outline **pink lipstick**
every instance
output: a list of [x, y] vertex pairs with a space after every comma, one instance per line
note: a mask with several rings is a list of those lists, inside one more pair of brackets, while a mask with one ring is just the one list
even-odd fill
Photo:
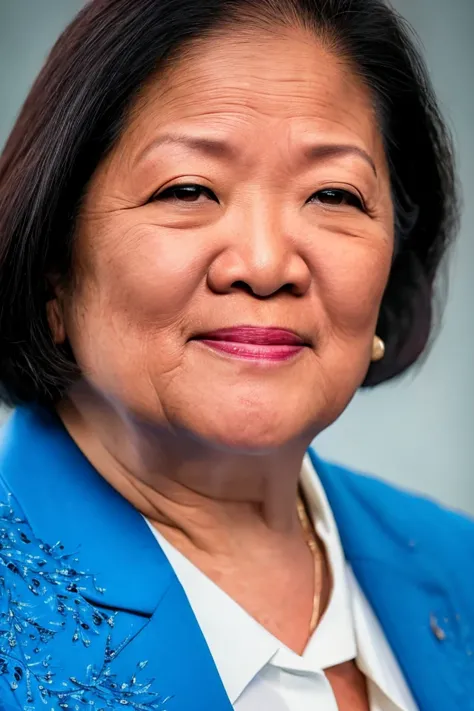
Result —
[[285, 329], [271, 327], [267, 328], [248, 326], [238, 326], [240, 327], [225, 328], [203, 334], [196, 339], [204, 345], [214, 350], [234, 357], [251, 360], [268, 361], [285, 361], [297, 355], [307, 345], [302, 338], [295, 333]]

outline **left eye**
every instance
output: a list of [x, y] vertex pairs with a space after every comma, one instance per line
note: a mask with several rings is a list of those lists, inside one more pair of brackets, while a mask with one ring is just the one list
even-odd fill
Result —
[[208, 199], [217, 202], [218, 201], [215, 195], [210, 189], [198, 184], [176, 184], [167, 188], [160, 193], [155, 194], [152, 198], [152, 201], [173, 201], [187, 203], [196, 203], [200, 201], [200, 198], [204, 196]]
[[356, 207], [358, 210], [365, 211], [364, 205], [360, 197], [347, 190], [330, 188], [318, 191], [311, 196], [307, 202], [310, 203], [319, 203], [326, 206], [336, 207], [345, 206]]

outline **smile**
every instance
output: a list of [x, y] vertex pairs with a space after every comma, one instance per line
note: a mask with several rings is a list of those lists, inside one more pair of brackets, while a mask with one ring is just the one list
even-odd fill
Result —
[[267, 328], [248, 326], [221, 329], [204, 334], [194, 339], [192, 339], [211, 349], [224, 355], [247, 360], [279, 362], [286, 361], [293, 358], [301, 352], [308, 345], [299, 335], [289, 330], [278, 328]]

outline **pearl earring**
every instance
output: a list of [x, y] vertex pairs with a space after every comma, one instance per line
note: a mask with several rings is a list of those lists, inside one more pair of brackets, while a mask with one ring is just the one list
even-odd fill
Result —
[[372, 353], [372, 359], [371, 357], [372, 362], [377, 362], [383, 359], [385, 352], [385, 344], [383, 340], [379, 336], [375, 335], [373, 340]]

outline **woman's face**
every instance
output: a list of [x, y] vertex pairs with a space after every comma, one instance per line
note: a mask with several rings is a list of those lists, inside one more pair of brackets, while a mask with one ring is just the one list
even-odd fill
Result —
[[[76, 283], [62, 302], [66, 332], [86, 381], [105, 398], [141, 420], [188, 433], [223, 449], [263, 452], [303, 437], [310, 439], [342, 413], [368, 369], [379, 307], [390, 269], [393, 246], [393, 217], [387, 166], [371, 97], [350, 67], [302, 31], [281, 31], [279, 35], [236, 34], [203, 42], [141, 93], [122, 137], [92, 179], [76, 231]], [[217, 330], [241, 327], [276, 328], [292, 331], [304, 344], [301, 348], [268, 347], [269, 334], [246, 329], [223, 333], [232, 342], [244, 335], [263, 340], [263, 346], [223, 346], [203, 337]]]

